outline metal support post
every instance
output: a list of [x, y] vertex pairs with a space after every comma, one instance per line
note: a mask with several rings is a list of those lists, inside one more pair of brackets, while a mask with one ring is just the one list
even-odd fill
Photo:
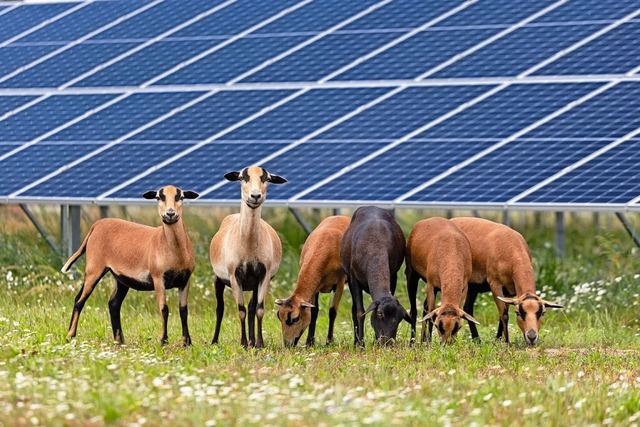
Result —
[[625, 229], [630, 236], [634, 241], [637, 246], [640, 247], [640, 237], [636, 232], [633, 227], [633, 226], [624, 215], [624, 214], [620, 212], [616, 212], [616, 215], [618, 218], [622, 223]]
[[292, 213], [298, 222], [300, 224], [307, 234], [307, 235], [311, 234], [312, 230], [312, 229], [302, 216], [298, 210], [294, 208], [289, 208], [289, 209]]
[[563, 257], [565, 253], [565, 240], [564, 217], [564, 212], [556, 212], [556, 248], [558, 257]]
[[33, 214], [27, 206], [21, 203], [20, 206], [23, 211], [34, 225], [40, 234], [44, 237], [46, 241], [49, 245], [57, 254], [61, 254], [60, 249], [55, 243], [38, 220]]

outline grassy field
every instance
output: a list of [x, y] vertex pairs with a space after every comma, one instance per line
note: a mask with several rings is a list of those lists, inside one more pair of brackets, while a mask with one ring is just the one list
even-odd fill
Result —
[[[539, 287], [546, 298], [566, 304], [566, 310], [549, 310], [538, 347], [525, 347], [512, 312], [510, 330], [512, 345], [493, 342], [497, 321], [496, 309], [489, 295], [480, 296], [475, 316], [480, 322], [481, 344], [472, 343], [465, 328], [454, 346], [408, 347], [409, 325], [400, 326], [400, 344], [392, 348], [374, 348], [372, 328], [366, 323], [367, 345], [364, 351], [353, 347], [349, 294], [347, 290], [339, 311], [335, 345], [284, 350], [272, 299], [286, 297], [295, 283], [299, 250], [306, 236], [287, 211], [266, 210], [266, 215], [283, 237], [284, 261], [270, 292], [265, 319], [266, 349], [244, 351], [239, 344], [239, 328], [231, 292], [226, 293], [227, 306], [220, 345], [209, 346], [214, 327], [212, 274], [207, 255], [209, 241], [225, 212], [202, 209], [186, 211], [186, 221], [199, 257], [190, 297], [190, 324], [193, 347], [181, 348], [176, 291], [169, 292], [170, 320], [169, 345], [160, 347], [160, 320], [153, 293], [130, 292], [123, 306], [122, 318], [126, 345], [119, 347], [112, 342], [107, 303], [113, 280], [105, 277], [89, 300], [81, 317], [77, 339], [69, 343], [65, 339], [74, 296], [82, 283], [79, 271], [72, 278], [58, 272], [62, 262], [17, 209], [0, 206], [0, 425], [226, 425], [241, 424], [280, 425], [448, 425], [637, 425], [640, 414], [640, 252], [612, 216], [602, 216], [598, 228], [590, 215], [567, 217], [567, 249], [563, 260], [556, 257], [551, 213], [537, 225], [532, 214], [513, 217], [514, 226], [526, 236], [534, 255]], [[112, 214], [151, 224], [159, 223], [152, 206], [128, 211], [112, 210]], [[316, 337], [321, 344], [326, 336], [328, 296], [323, 297]], [[425, 213], [399, 212], [405, 233]], [[44, 209], [38, 215], [49, 229], [54, 230], [59, 218]], [[402, 273], [397, 297], [409, 307]], [[308, 215], [314, 225], [327, 212]], [[97, 211], [86, 211], [87, 223], [97, 218]], [[418, 298], [424, 297], [424, 283]]]

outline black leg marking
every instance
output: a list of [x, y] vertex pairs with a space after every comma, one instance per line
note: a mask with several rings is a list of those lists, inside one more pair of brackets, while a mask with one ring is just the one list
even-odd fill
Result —
[[410, 303], [410, 316], [412, 320], [411, 329], [411, 343], [415, 342], [416, 336], [417, 312], [417, 306], [416, 302], [417, 294], [417, 289], [419, 280], [419, 276], [415, 272], [411, 271], [407, 276], [407, 283], [408, 295]]
[[249, 344], [250, 347], [254, 347], [256, 342], [255, 339], [255, 324], [256, 312], [258, 295], [258, 291], [257, 289], [252, 293], [252, 297], [249, 303], [248, 308], [248, 322]]
[[307, 340], [306, 343], [307, 347], [314, 346], [315, 342], [315, 332], [316, 324], [319, 312], [319, 293], [316, 293], [314, 300], [315, 307], [311, 308], [311, 319], [307, 336]]
[[335, 320], [337, 316], [337, 311], [334, 307], [330, 307], [329, 312], [329, 326], [327, 340], [326, 344], [328, 345], [332, 343], [333, 339], [333, 335]]
[[[469, 285], [467, 294], [466, 299], [464, 305], [464, 311], [473, 317], [474, 311], [474, 306], [478, 295], [478, 291], [474, 287], [473, 285]], [[479, 334], [476, 325], [472, 322], [467, 322], [470, 330], [472, 339], [477, 342], [480, 342]]]
[[214, 335], [211, 344], [216, 344], [218, 343], [221, 325], [224, 312], [224, 294], [225, 284], [221, 280], [217, 279], [215, 281], [215, 292], [217, 304], [216, 307], [216, 321]]
[[[258, 316], [257, 319], [257, 335], [256, 348], [263, 348], [264, 346], [262, 330], [262, 320], [263, 320], [262, 316]], [[262, 303], [258, 303], [257, 308], [258, 312], [262, 311], [263, 314], [264, 312], [264, 304]]]
[[242, 305], [238, 305], [238, 309], [239, 313], [243, 313], [245, 315], [240, 317], [242, 317], [240, 321], [241, 327], [241, 345], [246, 349], [248, 346], [247, 338], [246, 333], [246, 324], [245, 320], [246, 316], [246, 308]]
[[167, 324], [168, 326], [169, 309], [168, 307], [165, 303], [161, 311], [163, 323], [163, 331], [161, 339], [161, 343], [162, 345], [166, 345], [168, 343]]
[[181, 320], [183, 340], [183, 346], [191, 346], [191, 340], [188, 328], [188, 306], [179, 306], [179, 311]]
[[120, 282], [116, 282], [116, 287], [108, 303], [114, 339], [116, 341], [120, 344], [124, 344], [124, 340], [121, 323], [121, 305], [128, 292], [129, 288]]

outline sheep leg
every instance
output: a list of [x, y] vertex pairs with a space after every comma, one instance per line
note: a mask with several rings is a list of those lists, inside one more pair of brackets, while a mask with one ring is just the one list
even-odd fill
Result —
[[167, 328], [168, 324], [169, 310], [166, 299], [166, 294], [161, 277], [153, 277], [155, 295], [157, 300], [158, 307], [162, 318], [162, 328], [161, 345], [166, 345], [168, 342], [168, 335]]
[[417, 291], [419, 280], [418, 274], [413, 271], [409, 271], [409, 268], [407, 268], [407, 283], [408, 295], [410, 303], [410, 316], [412, 320], [411, 329], [411, 344], [415, 343], [416, 337], [417, 309], [416, 299], [417, 297]]
[[257, 302], [258, 298], [258, 294], [257, 290], [253, 291], [251, 299], [248, 306], [248, 323], [249, 347], [253, 347], [256, 346], [255, 331], [255, 323]]
[[114, 339], [114, 340], [120, 344], [124, 344], [124, 339], [121, 324], [121, 315], [120, 317], [122, 303], [128, 293], [129, 289], [126, 285], [116, 280], [116, 285], [108, 303]]
[[246, 333], [245, 320], [247, 314], [246, 309], [244, 303], [244, 298], [243, 291], [236, 279], [233, 275], [230, 279], [230, 284], [232, 289], [233, 295], [237, 305], [238, 309], [238, 318], [240, 323], [241, 329], [241, 345], [246, 349], [248, 345]]
[[66, 337], [68, 341], [76, 336], [78, 322], [85, 303], [99, 282], [108, 270], [104, 270], [100, 273], [93, 271], [93, 269], [87, 269], [85, 272], [85, 276], [82, 288], [80, 290], [76, 296], [74, 301], [74, 305], [68, 333]]
[[178, 289], [179, 295], [179, 310], [181, 322], [182, 330], [183, 342], [183, 346], [191, 346], [191, 340], [188, 328], [188, 303], [187, 305], [189, 287], [190, 285], [188, 281], [186, 284]]
[[363, 296], [362, 289], [359, 284], [353, 280], [348, 284], [352, 295], [352, 318], [354, 326], [354, 345], [364, 347], [364, 315]]
[[[468, 291], [464, 304], [464, 311], [473, 317], [474, 313], [474, 306], [478, 295], [478, 291], [470, 284]], [[472, 339], [478, 342], [480, 342], [479, 334], [476, 325], [472, 322], [467, 322], [471, 333]]]
[[492, 291], [499, 316], [499, 322], [498, 329], [496, 337], [499, 341], [504, 334], [504, 339], [506, 343], [509, 343], [508, 328], [508, 305], [497, 298], [499, 296], [503, 296], [500, 288], [500, 292], [495, 292], [492, 288]]
[[338, 306], [341, 299], [344, 288], [344, 281], [337, 284], [333, 292], [331, 306], [329, 310], [329, 326], [326, 344], [328, 345], [332, 343], [333, 337], [334, 326], [337, 315]]
[[315, 331], [319, 310], [319, 293], [316, 293], [314, 300], [314, 306], [311, 310], [311, 319], [307, 336], [306, 347], [310, 347], [314, 346], [315, 342]]
[[215, 292], [217, 304], [216, 309], [216, 322], [214, 334], [211, 344], [217, 344], [219, 339], [219, 335], [224, 311], [224, 295], [225, 285], [220, 279], [216, 278], [215, 283]]

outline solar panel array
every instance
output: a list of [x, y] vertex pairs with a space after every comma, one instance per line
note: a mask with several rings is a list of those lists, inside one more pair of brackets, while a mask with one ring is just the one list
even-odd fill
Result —
[[237, 204], [239, 188], [221, 179], [224, 172], [257, 163], [290, 180], [287, 185], [270, 187], [269, 202], [273, 205], [304, 206], [348, 206], [372, 202], [386, 206], [555, 209], [640, 209], [640, 6], [633, 0], [522, 1], [502, 0], [437, 1], [409, 0], [214, 0], [99, 0], [53, 4], [8, 3], [0, 6], [0, 196], [1, 202], [128, 203], [139, 201], [142, 192], [169, 183], [200, 192], [203, 204]]

